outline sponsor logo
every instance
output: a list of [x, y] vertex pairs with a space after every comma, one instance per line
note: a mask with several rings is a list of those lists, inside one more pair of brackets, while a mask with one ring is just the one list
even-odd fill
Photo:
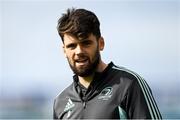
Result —
[[100, 94], [98, 98], [98, 99], [107, 100], [111, 98], [113, 89], [112, 87], [107, 87], [103, 89]]
[[70, 98], [69, 98], [67, 103], [64, 109], [64, 112], [66, 112], [73, 108], [75, 105]]

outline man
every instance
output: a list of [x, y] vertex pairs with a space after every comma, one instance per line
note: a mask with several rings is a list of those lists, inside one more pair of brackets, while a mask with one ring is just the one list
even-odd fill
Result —
[[73, 83], [68, 87], [59, 95], [55, 98], [53, 110], [54, 119], [117, 119], [121, 118], [134, 119], [161, 119], [161, 115], [156, 104], [150, 89], [145, 80], [135, 73], [125, 68], [116, 66], [111, 62], [108, 64], [104, 63], [101, 58], [100, 51], [102, 51], [104, 47], [104, 40], [100, 32], [100, 23], [97, 17], [93, 12], [83, 9], [68, 9], [66, 13], [59, 19], [57, 29], [63, 43], [63, 47], [64, 53], [74, 74], [73, 79]]

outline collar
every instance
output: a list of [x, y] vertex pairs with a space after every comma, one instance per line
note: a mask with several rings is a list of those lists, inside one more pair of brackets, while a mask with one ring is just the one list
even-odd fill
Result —
[[79, 80], [77, 75], [75, 75], [73, 76], [74, 82], [74, 86], [81, 99], [85, 99], [83, 100], [90, 98], [91, 95], [94, 94], [96, 94], [92, 92], [100, 88], [101, 84], [105, 84], [107, 82], [103, 80], [106, 80], [102, 78], [106, 78], [107, 75], [110, 75], [108, 73], [111, 69], [114, 64], [112, 63], [114, 62], [110, 62], [106, 68], [105, 67], [104, 71], [100, 72], [95, 72], [95, 74], [92, 81], [87, 89], [83, 89], [84, 93], [85, 92], [83, 96], [82, 95], [82, 86], [80, 86]]

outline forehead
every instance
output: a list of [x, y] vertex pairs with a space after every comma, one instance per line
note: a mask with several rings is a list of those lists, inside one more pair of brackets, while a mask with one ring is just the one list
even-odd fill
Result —
[[94, 34], [89, 34], [88, 37], [84, 39], [80, 39], [73, 35], [69, 34], [64, 34], [64, 44], [74, 43], [78, 43], [89, 40], [91, 41], [95, 41], [96, 40], [96, 36], [92, 35]]

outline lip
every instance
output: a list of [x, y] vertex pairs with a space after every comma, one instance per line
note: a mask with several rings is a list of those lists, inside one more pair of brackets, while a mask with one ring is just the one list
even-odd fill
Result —
[[87, 65], [88, 63], [88, 59], [77, 59], [79, 60], [75, 60], [76, 65], [81, 66]]
[[78, 59], [74, 61], [77, 62], [84, 62], [89, 59]]

